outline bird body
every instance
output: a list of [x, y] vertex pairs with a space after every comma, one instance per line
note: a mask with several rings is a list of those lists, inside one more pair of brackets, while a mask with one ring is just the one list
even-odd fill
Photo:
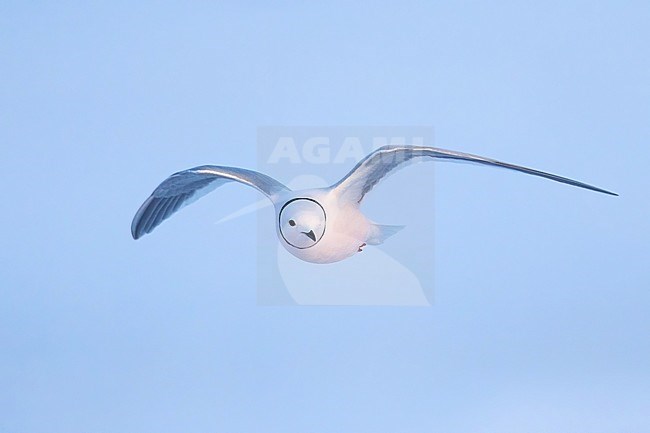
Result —
[[271, 177], [255, 171], [240, 168], [219, 166], [202, 166], [175, 173], [160, 184], [138, 210], [131, 225], [132, 236], [136, 239], [151, 231], [164, 220], [183, 207], [228, 181], [235, 181], [254, 187], [267, 196], [274, 205], [276, 234], [285, 249], [299, 259], [314, 263], [331, 263], [345, 259], [361, 251], [367, 245], [377, 245], [400, 230], [403, 226], [388, 226], [375, 224], [364, 215], [360, 208], [361, 203], [367, 193], [391, 172], [413, 162], [438, 160], [467, 162], [504, 168], [611, 195], [615, 193], [564, 177], [475, 155], [425, 146], [384, 146], [368, 155], [337, 183], [327, 188], [310, 189], [293, 191]]
[[[277, 220], [276, 229], [280, 243], [293, 255], [303, 260], [314, 263], [329, 263], [339, 261], [351, 256], [359, 251], [362, 246], [367, 243], [372, 230], [373, 224], [362, 212], [358, 204], [341, 200], [337, 192], [329, 188], [296, 191], [278, 201], [275, 207]], [[315, 240], [309, 240], [309, 233], [314, 232], [318, 237], [320, 226], [324, 222], [324, 229], [322, 235]], [[295, 232], [297, 237], [305, 237], [306, 244], [291, 241], [291, 232]], [[293, 227], [288, 221], [293, 221], [297, 224]], [[318, 204], [309, 205], [314, 202]]]

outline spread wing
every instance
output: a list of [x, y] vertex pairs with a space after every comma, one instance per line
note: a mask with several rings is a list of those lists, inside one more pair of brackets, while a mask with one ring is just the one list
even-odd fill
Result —
[[332, 189], [345, 199], [359, 203], [371, 189], [392, 171], [402, 167], [409, 162], [432, 160], [467, 162], [509, 169], [586, 189], [611, 195], [617, 194], [591, 185], [567, 178], [541, 171], [470, 154], [425, 146], [384, 146], [371, 153], [362, 160], [342, 179], [337, 183], [332, 185]]
[[162, 222], [180, 209], [227, 182], [236, 181], [253, 187], [263, 193], [273, 201], [276, 195], [289, 190], [288, 188], [269, 176], [255, 171], [232, 167], [216, 166], [205, 165], [178, 172], [170, 176], [160, 184], [138, 210], [132, 222], [131, 231], [133, 238], [137, 239], [150, 232]]

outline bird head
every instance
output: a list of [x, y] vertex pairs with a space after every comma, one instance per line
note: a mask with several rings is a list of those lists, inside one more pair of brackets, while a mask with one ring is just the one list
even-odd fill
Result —
[[298, 249], [305, 249], [313, 246], [320, 241], [325, 232], [326, 224], [326, 215], [323, 208], [316, 200], [308, 198], [294, 198], [283, 205], [279, 213], [278, 221], [280, 234], [285, 241], [291, 246]]

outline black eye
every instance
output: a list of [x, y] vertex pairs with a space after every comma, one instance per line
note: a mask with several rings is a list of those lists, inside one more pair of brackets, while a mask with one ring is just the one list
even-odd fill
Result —
[[291, 219], [288, 221], [290, 226], [295, 226], [296, 224], [294, 220], [292, 219]]

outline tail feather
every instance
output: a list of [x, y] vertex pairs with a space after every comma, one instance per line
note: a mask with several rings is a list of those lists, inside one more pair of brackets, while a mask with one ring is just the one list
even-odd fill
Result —
[[381, 244], [389, 237], [393, 235], [404, 228], [406, 226], [400, 225], [386, 225], [372, 224], [370, 232], [366, 241], [367, 244], [372, 245], [377, 245]]

